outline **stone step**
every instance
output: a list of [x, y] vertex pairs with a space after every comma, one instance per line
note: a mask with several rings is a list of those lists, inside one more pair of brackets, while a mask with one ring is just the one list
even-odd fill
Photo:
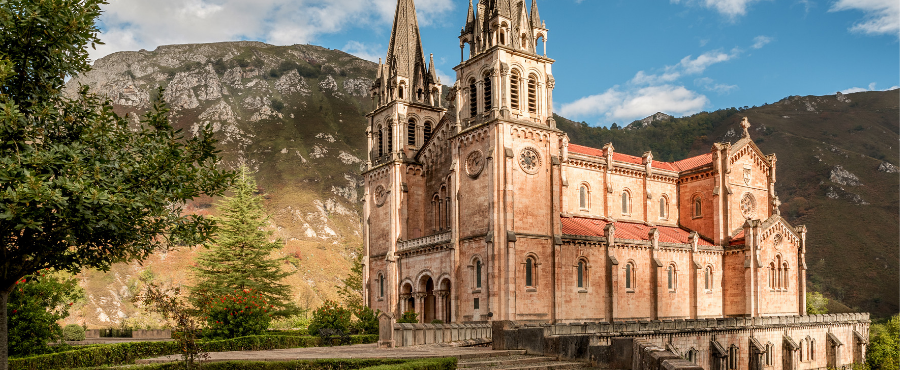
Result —
[[552, 370], [575, 369], [587, 368], [588, 364], [577, 362], [549, 361], [543, 361], [545, 362], [540, 362], [520, 364], [516, 363], [506, 364], [501, 364], [500, 366], [479, 368], [468, 368], [473, 370], [477, 369], [492, 370]]
[[473, 353], [460, 355], [456, 356], [458, 360], [463, 361], [468, 360], [490, 358], [500, 357], [517, 356], [525, 355], [526, 350], [505, 350], [501, 351], [485, 351], [482, 353]]
[[556, 358], [535, 356], [512, 355], [510, 356], [503, 356], [486, 359], [482, 358], [463, 361], [458, 362], [457, 368], [493, 368], [506, 365], [512, 365], [516, 364], [523, 365], [537, 363], [548, 362], [556, 360]]

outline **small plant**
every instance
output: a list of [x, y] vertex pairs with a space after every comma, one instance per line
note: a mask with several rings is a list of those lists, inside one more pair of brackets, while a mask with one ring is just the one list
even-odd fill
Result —
[[309, 335], [318, 335], [321, 329], [339, 330], [343, 333], [347, 333], [350, 325], [351, 312], [334, 301], [326, 300], [323, 305], [314, 311], [312, 319], [308, 329]]
[[200, 368], [200, 362], [208, 357], [208, 353], [203, 352], [199, 344], [198, 339], [201, 333], [200, 321], [189, 308], [189, 304], [180, 297], [181, 293], [179, 288], [164, 290], [154, 283], [150, 283], [142, 295], [133, 298], [158, 313], [166, 320], [170, 321], [173, 325], [175, 330], [174, 337], [181, 351], [183, 364], [186, 369]]
[[215, 338], [232, 338], [263, 334], [269, 326], [272, 320], [271, 316], [275, 305], [270, 305], [260, 293], [250, 289], [238, 290], [231, 294], [211, 298], [201, 303], [204, 311], [207, 325], [206, 337]]
[[354, 314], [358, 320], [352, 324], [354, 324], [354, 328], [357, 334], [378, 334], [379, 326], [378, 316], [379, 316], [381, 312], [380, 310], [374, 311], [369, 307], [363, 306], [355, 311]]
[[436, 319], [432, 321], [431, 324], [443, 324], [445, 323], [441, 320], [438, 320]]
[[63, 327], [63, 340], [68, 341], [82, 341], [86, 339], [85, 330], [82, 326], [75, 324], [71, 324]]
[[397, 323], [419, 323], [418, 317], [416, 313], [413, 311], [407, 311], [402, 314], [402, 315], [398, 321], [397, 319]]

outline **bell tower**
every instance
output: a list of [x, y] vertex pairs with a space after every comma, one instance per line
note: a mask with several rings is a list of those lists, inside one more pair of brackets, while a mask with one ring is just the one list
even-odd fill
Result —
[[441, 82], [437, 76], [432, 57], [427, 65], [421, 42], [414, 0], [398, 0], [389, 47], [384, 62], [379, 60], [376, 78], [370, 90], [374, 110], [367, 115], [368, 156], [365, 170], [364, 239], [364, 282], [377, 282], [374, 286], [364, 284], [364, 297], [371, 307], [386, 312], [397, 312], [399, 297], [396, 287], [399, 283], [398, 271], [399, 259], [396, 255], [398, 241], [422, 236], [421, 226], [410, 227], [407, 214], [419, 212], [417, 199], [411, 195], [422, 181], [421, 166], [413, 160], [417, 152], [428, 141], [445, 111], [441, 106]]

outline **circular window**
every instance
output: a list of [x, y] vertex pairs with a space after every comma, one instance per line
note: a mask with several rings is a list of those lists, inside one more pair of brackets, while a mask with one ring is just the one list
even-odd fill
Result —
[[746, 193], [741, 200], [740, 206], [742, 213], [745, 218], [750, 219], [756, 216], [756, 205], [754, 197], [750, 193]]
[[467, 175], [474, 179], [478, 177], [483, 170], [485, 166], [485, 162], [483, 153], [479, 150], [475, 150], [468, 155], [465, 162]]
[[385, 187], [380, 185], [375, 189], [374, 194], [376, 206], [380, 207], [384, 205], [385, 202], [387, 197], [387, 193], [385, 188], [383, 188]]
[[526, 173], [533, 174], [537, 173], [541, 166], [541, 159], [540, 155], [536, 149], [531, 147], [527, 147], [521, 151], [518, 160], [520, 166]]

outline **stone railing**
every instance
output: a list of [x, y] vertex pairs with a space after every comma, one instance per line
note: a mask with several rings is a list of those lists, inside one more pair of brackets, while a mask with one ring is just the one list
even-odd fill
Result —
[[543, 328], [545, 335], [568, 335], [583, 334], [618, 335], [663, 333], [673, 331], [681, 332], [691, 331], [725, 330], [752, 327], [783, 326], [824, 324], [853, 321], [869, 321], [869, 313], [847, 313], [843, 314], [810, 315], [802, 316], [783, 316], [744, 318], [712, 318], [706, 319], [634, 321], [586, 323], [552, 324], [523, 324], [515, 323], [513, 328], [539, 327]]
[[398, 242], [398, 250], [400, 251], [442, 244], [451, 242], [452, 231], [448, 231], [443, 233], [428, 236], [420, 238], [407, 240]]
[[396, 323], [394, 319], [385, 313], [379, 317], [379, 340], [378, 345], [382, 348], [409, 347], [422, 345], [441, 344], [455, 346], [471, 346], [491, 343], [492, 333], [492, 327], [490, 323], [480, 324], [418, 324]]

